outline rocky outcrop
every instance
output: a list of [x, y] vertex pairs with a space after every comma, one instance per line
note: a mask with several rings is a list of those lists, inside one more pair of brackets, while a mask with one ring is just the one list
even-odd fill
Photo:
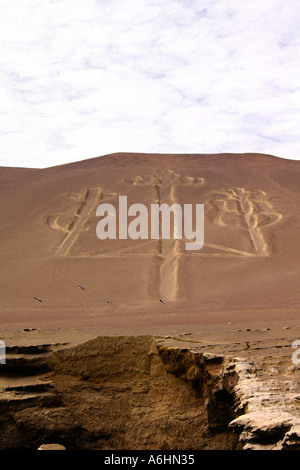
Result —
[[53, 442], [68, 449], [166, 449], [241, 449], [274, 448], [278, 449], [299, 448], [299, 397], [292, 390], [283, 395], [276, 393], [273, 375], [261, 381], [258, 366], [244, 358], [232, 357], [207, 351], [201, 346], [187, 343], [183, 345], [167, 337], [141, 336], [100, 336], [76, 345], [58, 344], [28, 345], [8, 347], [6, 365], [0, 365], [0, 422], [2, 433], [0, 449], [38, 449]]
[[243, 444], [243, 449], [254, 450], [285, 450], [289, 449], [300, 450], [300, 395], [297, 390], [298, 382], [291, 380], [284, 380], [282, 376], [274, 378], [274, 368], [269, 375], [264, 374], [263, 379], [259, 375], [260, 370], [259, 365], [249, 364], [241, 361], [237, 361], [236, 368], [239, 380], [235, 388], [235, 393], [238, 404], [236, 411], [244, 410], [244, 413], [229, 423], [229, 428], [233, 429], [240, 434], [240, 440]]

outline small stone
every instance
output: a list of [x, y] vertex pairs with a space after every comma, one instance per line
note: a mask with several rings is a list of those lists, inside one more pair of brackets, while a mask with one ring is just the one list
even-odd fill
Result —
[[63, 445], [57, 444], [43, 444], [36, 450], [66, 450], [66, 449]]

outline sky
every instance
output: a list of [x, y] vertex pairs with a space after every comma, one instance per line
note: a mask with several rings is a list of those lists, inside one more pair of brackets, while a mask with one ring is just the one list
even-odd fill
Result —
[[300, 160], [300, 28], [300, 0], [122, 0], [0, 0], [0, 165], [42, 168], [118, 152], [169, 153], [187, 153], [254, 152], [271, 154], [284, 158]]

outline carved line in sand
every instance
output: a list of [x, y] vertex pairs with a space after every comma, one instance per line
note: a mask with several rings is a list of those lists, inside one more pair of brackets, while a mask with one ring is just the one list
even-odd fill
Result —
[[182, 184], [180, 185], [201, 184], [204, 182], [204, 178], [200, 177], [195, 177], [185, 176], [178, 174], [171, 170], [159, 170], [153, 175], [139, 175], [132, 177], [123, 179], [123, 181], [128, 184], [139, 185], [150, 185], [154, 186], [157, 185], [161, 185], [165, 179], [172, 179], [172, 182]]
[[[47, 221], [49, 226], [55, 230], [65, 233], [65, 237], [57, 250], [56, 255], [61, 257], [72, 256], [70, 252], [72, 247], [80, 235], [88, 226], [88, 218], [99, 203], [106, 196], [116, 196], [116, 194], [105, 191], [101, 188], [93, 188], [77, 196], [79, 206], [76, 213], [66, 226], [66, 215], [50, 216]], [[159, 289], [159, 295], [169, 300], [173, 300], [177, 297], [178, 285], [178, 275], [180, 252], [180, 240], [157, 240], [156, 245], [158, 247], [154, 253], [147, 254], [130, 252], [129, 248], [128, 256], [139, 256], [156, 257], [158, 261], [157, 284], [156, 292]], [[153, 202], [160, 204], [164, 202], [170, 204], [177, 203], [175, 193], [177, 187], [189, 185], [200, 185], [204, 183], [204, 179], [200, 177], [195, 177], [180, 175], [171, 170], [158, 170], [154, 175], [137, 175], [123, 180], [126, 184], [133, 185], [146, 185], [153, 188]], [[126, 256], [120, 248], [115, 250], [111, 250], [105, 253], [96, 254], [94, 253], [83, 253], [75, 255], [77, 257], [83, 257], [87, 256], [100, 257]], [[132, 247], [136, 248], [138, 242], [134, 241]], [[142, 243], [153, 243], [153, 239]]]
[[[96, 206], [100, 201], [104, 199], [104, 196], [115, 196], [115, 193], [111, 193], [104, 191], [102, 187], [97, 188], [92, 188], [77, 196], [78, 204], [78, 208], [75, 214], [63, 214], [56, 216], [52, 216], [48, 217], [47, 222], [51, 228], [65, 233], [65, 237], [59, 246], [56, 253], [57, 256], [67, 256], [78, 237], [82, 233], [85, 222]], [[67, 215], [70, 219], [70, 222], [66, 225]]]
[[[63, 214], [47, 217], [47, 224], [53, 229], [64, 233], [65, 237], [58, 249], [56, 254], [60, 256], [70, 256], [70, 251], [75, 242], [82, 233], [89, 228], [91, 221], [87, 218], [92, 212], [94, 213], [99, 202], [104, 199], [116, 197], [116, 193], [106, 191], [102, 188], [93, 188], [77, 196], [79, 206], [75, 215], [69, 214]], [[175, 202], [173, 195], [174, 189], [174, 182], [181, 185], [200, 184], [204, 182], [203, 178], [196, 178], [177, 174], [171, 170], [164, 170], [156, 172], [154, 175], [139, 175], [124, 179], [124, 183], [135, 185], [146, 185], [153, 188], [153, 202], [161, 203], [161, 188], [162, 186], [167, 188], [163, 201], [170, 200]], [[76, 254], [71, 256], [81, 257], [88, 256], [98, 257], [113, 256], [126, 256], [122, 247], [98, 254], [94, 252]], [[159, 247], [156, 254], [161, 256], [161, 241], [158, 242]], [[142, 242], [132, 241], [132, 247], [135, 247]], [[146, 254], [140, 253], [134, 256], [151, 256], [151, 254]], [[143, 241], [142, 244], [154, 243], [152, 239], [148, 241]], [[133, 256], [133, 252], [129, 252], [127, 256]], [[171, 186], [165, 183], [172, 181]], [[168, 190], [170, 194], [168, 197]]]
[[[180, 255], [180, 240], [175, 239], [171, 240], [164, 240], [162, 239], [158, 241], [158, 265], [157, 272], [155, 277], [157, 282], [157, 288], [160, 298], [170, 301], [176, 300], [178, 296], [178, 279]], [[135, 185], [149, 185], [153, 186], [155, 203], [161, 204], [166, 203], [171, 205], [177, 202], [176, 193], [176, 189], [181, 186], [192, 185], [202, 185], [205, 178], [188, 176], [178, 174], [171, 170], [158, 170], [155, 175], [149, 175], [137, 176], [123, 180], [127, 183]]]
[[241, 188], [231, 188], [217, 193], [213, 198], [208, 201], [211, 209], [207, 217], [211, 217], [214, 224], [225, 227], [230, 227], [248, 232], [253, 247], [253, 251], [249, 252], [212, 244], [206, 243], [206, 245], [211, 247], [245, 256], [269, 256], [271, 253], [271, 248], [263, 231], [264, 227], [272, 225], [276, 223], [282, 218], [282, 214], [275, 211], [272, 205], [268, 200], [264, 191], [260, 190], [252, 191]]
[[[234, 188], [217, 192], [207, 203], [210, 208], [208, 215], [214, 224], [225, 227], [231, 227], [235, 229], [246, 230], [250, 237], [254, 250], [250, 252], [234, 248], [205, 242], [205, 246], [215, 249], [215, 253], [190, 253], [186, 254], [180, 253], [180, 240], [159, 240], [155, 242], [158, 247], [154, 253], [145, 254], [132, 252], [129, 246], [128, 256], [156, 256], [158, 261], [156, 277], [157, 283], [156, 288], [159, 292], [160, 297], [169, 300], [176, 300], [178, 296], [178, 276], [180, 256], [270, 256], [270, 247], [266, 240], [263, 229], [266, 225], [272, 225], [281, 219], [282, 215], [276, 212], [268, 201], [263, 191], [250, 191], [243, 188]], [[86, 223], [91, 213], [105, 196], [113, 197], [118, 194], [105, 191], [101, 188], [93, 188], [78, 196], [79, 208], [67, 228], [61, 224], [61, 215], [48, 218], [48, 223], [53, 229], [65, 232], [65, 237], [57, 251], [57, 256], [70, 256], [70, 251], [79, 236], [86, 228]], [[122, 180], [127, 184], [134, 185], [145, 185], [153, 188], [153, 201], [159, 204], [167, 203], [171, 205], [177, 202], [176, 189], [188, 185], [203, 185], [205, 178], [180, 175], [171, 170], [158, 170], [154, 175], [139, 175]], [[83, 253], [75, 256], [80, 257], [90, 256], [101, 257], [126, 256], [122, 247], [115, 250], [110, 250], [105, 253]], [[136, 240], [131, 247], [137, 247]], [[143, 243], [153, 243], [152, 240]]]
[[[269, 256], [271, 252], [271, 248], [263, 231], [264, 227], [275, 224], [282, 218], [282, 214], [275, 211], [272, 205], [268, 200], [263, 190], [251, 191], [244, 188], [231, 188], [217, 193], [208, 203], [212, 206], [214, 215], [212, 222], [217, 225], [246, 231], [253, 247], [253, 251], [247, 251], [232, 247], [204, 242], [207, 247], [215, 249], [215, 253], [206, 254], [206, 256]], [[159, 240], [159, 254], [161, 259], [158, 274], [160, 295], [168, 300], [176, 300], [178, 296], [178, 281], [179, 261], [181, 256], [203, 256], [203, 253], [190, 253], [184, 254], [180, 253], [180, 240]], [[205, 179], [179, 175], [171, 170], [164, 170], [155, 175], [137, 176], [125, 181], [131, 184], [154, 184], [156, 202], [160, 204], [164, 203], [172, 204], [177, 202], [176, 193], [176, 188], [186, 184], [203, 184]]]

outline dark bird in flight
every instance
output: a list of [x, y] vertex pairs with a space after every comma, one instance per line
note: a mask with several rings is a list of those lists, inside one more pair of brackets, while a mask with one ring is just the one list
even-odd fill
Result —
[[79, 289], [85, 290], [85, 288], [83, 286], [79, 285], [78, 286]]
[[42, 300], [36, 297], [34, 297], [35, 300], [39, 302], [42, 302]]
[[162, 304], [166, 304], [165, 303], [161, 298], [160, 301]]

